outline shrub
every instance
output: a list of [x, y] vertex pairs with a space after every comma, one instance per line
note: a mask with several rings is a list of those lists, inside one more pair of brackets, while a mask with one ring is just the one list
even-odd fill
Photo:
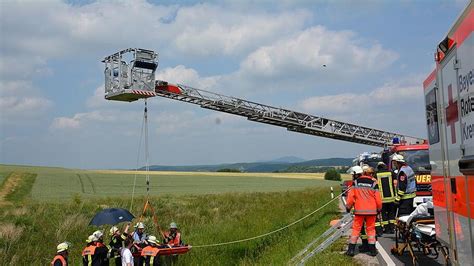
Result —
[[339, 172], [335, 169], [333, 168], [331, 168], [327, 170], [324, 176], [324, 179], [327, 180], [341, 181], [341, 176]]

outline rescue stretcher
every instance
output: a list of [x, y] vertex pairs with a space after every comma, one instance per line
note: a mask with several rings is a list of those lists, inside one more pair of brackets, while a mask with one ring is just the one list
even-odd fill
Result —
[[[163, 256], [171, 256], [184, 254], [191, 250], [192, 246], [188, 245], [178, 246], [173, 246], [173, 247], [166, 245], [160, 245], [162, 246], [158, 246], [159, 252], [158, 250], [158, 255]], [[141, 252], [143, 248], [135, 244], [132, 248], [132, 253], [133, 257], [141, 257]]]
[[430, 258], [437, 259], [441, 253], [444, 258], [446, 265], [450, 265], [448, 248], [442, 245], [436, 238], [434, 216], [416, 216], [409, 222], [409, 215], [398, 217], [397, 220], [395, 230], [395, 246], [391, 249], [391, 253], [395, 255], [402, 256], [407, 249], [412, 259], [413, 265], [417, 265], [417, 257], [414, 251], [421, 253]]

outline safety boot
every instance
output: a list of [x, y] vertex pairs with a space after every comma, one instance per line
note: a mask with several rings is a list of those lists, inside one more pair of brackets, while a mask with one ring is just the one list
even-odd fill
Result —
[[349, 244], [348, 247], [348, 251], [347, 249], [346, 255], [353, 257], [355, 253], [355, 246], [357, 245], [353, 244]]
[[362, 244], [358, 246], [358, 249], [360, 253], [365, 253], [369, 251], [369, 249], [368, 240], [366, 239], [362, 239]]
[[369, 251], [369, 255], [374, 257], [375, 256], [377, 255], [377, 251], [375, 245], [376, 244], [370, 244], [368, 245]]

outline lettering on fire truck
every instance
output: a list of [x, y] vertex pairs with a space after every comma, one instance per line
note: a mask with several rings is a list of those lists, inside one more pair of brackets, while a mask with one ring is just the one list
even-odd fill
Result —
[[416, 175], [416, 183], [419, 184], [427, 184], [431, 183], [431, 175], [427, 174], [425, 175]]

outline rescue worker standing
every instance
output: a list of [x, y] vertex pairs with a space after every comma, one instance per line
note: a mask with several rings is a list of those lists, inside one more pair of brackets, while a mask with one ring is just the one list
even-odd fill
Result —
[[[350, 236], [349, 246], [346, 254], [350, 256], [354, 256], [356, 244], [362, 227], [364, 222], [365, 221], [368, 238], [369, 255], [376, 256], [377, 252], [375, 246], [376, 241], [375, 230], [375, 222], [377, 214], [382, 209], [382, 204], [377, 182], [374, 178], [368, 175], [369, 171], [368, 171], [354, 181], [354, 184], [349, 192], [346, 207], [348, 213], [353, 206], [354, 208], [354, 217], [351, 238]], [[369, 170], [373, 172], [373, 168]]]
[[52, 266], [67, 266], [68, 264], [67, 257], [68, 259], [68, 252], [69, 246], [67, 242], [63, 242], [63, 243], [58, 244], [57, 248], [57, 252], [51, 263]]
[[398, 205], [398, 216], [407, 215], [411, 214], [414, 209], [413, 205], [413, 201], [416, 196], [416, 185], [415, 174], [412, 168], [406, 164], [403, 156], [399, 154], [393, 154], [392, 159], [397, 169], [397, 193], [395, 197], [395, 205]]
[[377, 166], [377, 177], [378, 185], [382, 201], [382, 210], [381, 214], [382, 218], [380, 224], [381, 222], [381, 228], [384, 233], [390, 234], [394, 233], [395, 219], [395, 214], [396, 210], [394, 202], [395, 200], [395, 195], [393, 187], [393, 181], [391, 172], [389, 172], [387, 167], [384, 162], [379, 162]]
[[110, 257], [115, 259], [115, 265], [117, 266], [121, 266], [122, 264], [120, 254], [120, 248], [124, 248], [125, 246], [125, 241], [127, 237], [128, 234], [127, 234], [129, 226], [128, 224], [122, 234], [119, 230], [118, 227], [114, 226], [110, 229], [110, 232], [112, 236], [109, 245], [111, 248]]
[[145, 228], [144, 224], [141, 222], [140, 222], [136, 224], [135, 227], [136, 228], [132, 235], [135, 244], [146, 244], [146, 240], [147, 236], [145, 232], [144, 233]]
[[183, 242], [182, 242], [180, 233], [178, 231], [177, 225], [175, 222], [171, 222], [173, 223], [170, 223], [170, 231], [164, 233], [164, 241], [163, 239], [164, 244], [167, 244], [172, 247], [176, 246], [180, 246], [183, 245]]
[[95, 231], [92, 235], [92, 242], [87, 245], [84, 249], [82, 253], [83, 259], [83, 266], [102, 266], [109, 265], [108, 253], [108, 249], [103, 243], [103, 233], [100, 231]]
[[148, 266], [155, 266], [160, 265], [160, 262], [158, 254], [159, 251], [157, 238], [154, 236], [149, 236], [147, 242], [148, 240], [149, 246], [148, 246], [144, 248], [143, 249], [141, 253], [143, 264], [143, 265]]

